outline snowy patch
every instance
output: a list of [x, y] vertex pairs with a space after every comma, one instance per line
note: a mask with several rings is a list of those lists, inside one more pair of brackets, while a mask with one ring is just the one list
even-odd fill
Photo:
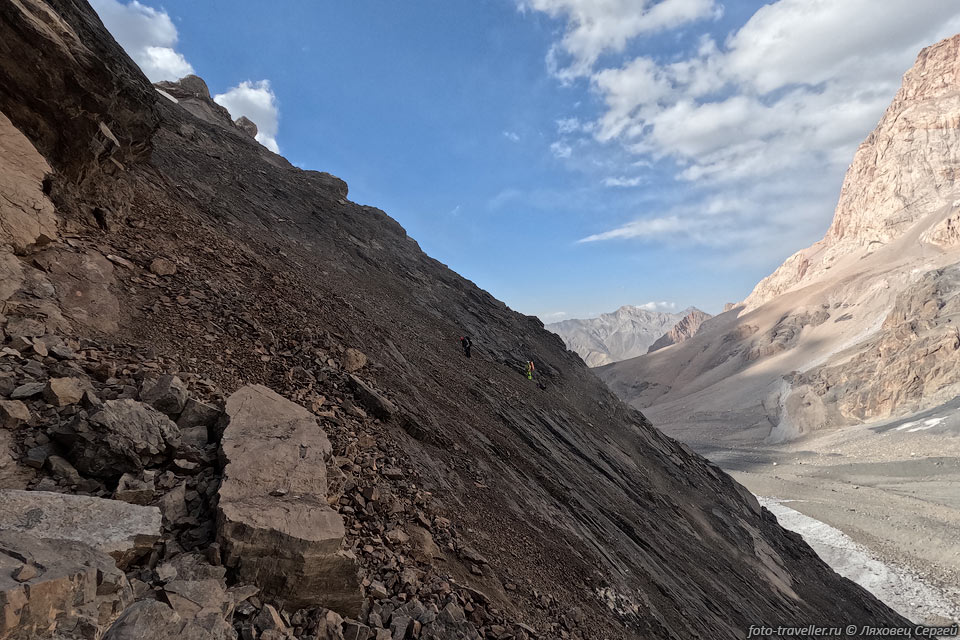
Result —
[[160, 89], [156, 88], [154, 89], [161, 95], [168, 99], [174, 103], [179, 103], [179, 100], [173, 96], [166, 92]]
[[922, 426], [915, 427], [911, 429], [909, 429], [908, 433], [911, 433], [932, 428], [933, 427], [938, 425], [946, 419], [942, 417], [929, 419], [924, 421]]
[[899, 431], [907, 429], [914, 426], [918, 424], [919, 423], [915, 421], [905, 422], [904, 424], [899, 426], [894, 429], [895, 431]]
[[907, 422], [895, 428], [894, 431], [902, 431], [906, 430], [907, 433], [912, 433], [932, 428], [943, 422], [947, 418], [941, 417], [924, 420], [921, 425], [920, 421], [913, 421]]
[[957, 611], [952, 601], [960, 596], [960, 591], [951, 597], [945, 593], [925, 583], [918, 577], [903, 569], [886, 564], [872, 555], [870, 551], [858, 544], [843, 532], [829, 525], [784, 506], [781, 499], [758, 497], [758, 501], [776, 516], [781, 526], [800, 534], [821, 558], [839, 574], [859, 584], [896, 611], [915, 622], [921, 624], [935, 621], [936, 617], [953, 619]]

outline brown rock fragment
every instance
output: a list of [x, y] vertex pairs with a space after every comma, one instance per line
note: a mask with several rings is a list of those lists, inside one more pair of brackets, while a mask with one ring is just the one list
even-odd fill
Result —
[[164, 258], [156, 258], [150, 263], [149, 268], [150, 272], [160, 276], [165, 276], [177, 274], [177, 267], [171, 260]]
[[348, 372], [353, 373], [363, 368], [367, 363], [367, 358], [364, 353], [354, 348], [347, 348], [344, 353], [343, 362], [344, 369]]
[[18, 400], [0, 400], [0, 426], [9, 429], [14, 429], [30, 420], [31, 416], [30, 411], [24, 403]]
[[44, 399], [49, 403], [58, 407], [62, 407], [79, 403], [82, 399], [85, 388], [84, 381], [77, 378], [64, 377], [62, 378], [51, 378], [47, 383], [43, 393]]

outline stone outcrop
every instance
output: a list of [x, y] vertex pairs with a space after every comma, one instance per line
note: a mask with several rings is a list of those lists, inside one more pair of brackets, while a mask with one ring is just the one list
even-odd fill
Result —
[[120, 567], [124, 567], [151, 550], [153, 543], [160, 538], [161, 530], [160, 511], [155, 507], [144, 507], [113, 500], [40, 491], [0, 490], [0, 532], [10, 532], [36, 538], [77, 541], [112, 557]]
[[373, 415], [383, 420], [387, 420], [397, 412], [397, 406], [385, 397], [377, 390], [373, 386], [356, 376], [351, 375], [349, 379], [351, 388], [355, 396], [362, 406]]
[[178, 104], [196, 117], [208, 123], [230, 129], [234, 129], [234, 123], [227, 109], [213, 101], [206, 83], [196, 75], [189, 75], [177, 81], [161, 81], [154, 86], [176, 99]]
[[[145, 157], [149, 150], [149, 139], [159, 119], [155, 109], [156, 95], [137, 66], [121, 51], [98, 19], [90, 17], [88, 5], [68, 2], [48, 3], [40, 0], [0, 4], [0, 21], [5, 25], [4, 36], [0, 41], [0, 56], [6, 63], [0, 77], [0, 93], [6, 97], [0, 110], [24, 133], [52, 167], [74, 181], [116, 169], [113, 159], [121, 165]], [[120, 143], [110, 150], [105, 144], [109, 136]], [[58, 96], [56, 104], [46, 96]]]
[[792, 421], [804, 420], [811, 411], [823, 411], [823, 405], [834, 412], [832, 419], [821, 421], [830, 426], [852, 424], [915, 412], [960, 396], [960, 336], [957, 324], [960, 318], [960, 264], [925, 273], [913, 286], [899, 293], [879, 332], [865, 341], [852, 357], [836, 362], [831, 361], [790, 379], [797, 388], [808, 387], [811, 400], [783, 412]]
[[154, 86], [166, 96], [172, 99], [180, 106], [199, 119], [232, 132], [242, 133], [246, 138], [255, 139], [258, 133], [257, 125], [245, 116], [241, 116], [234, 121], [227, 109], [214, 101], [204, 80], [196, 75], [188, 75], [177, 81], [166, 81], [158, 82]]
[[252, 138], [256, 138], [258, 131], [257, 125], [245, 116], [241, 116], [233, 122], [239, 129]]
[[692, 337], [700, 328], [704, 322], [713, 316], [697, 309], [694, 309], [686, 315], [668, 332], [656, 340], [648, 349], [647, 354], [668, 346], [682, 342]]
[[313, 605], [326, 606], [349, 616], [358, 613], [361, 598], [354, 559], [340, 549], [344, 534], [343, 520], [327, 503], [326, 461], [331, 455], [330, 443], [313, 414], [263, 386], [251, 385], [238, 390], [228, 398], [226, 406], [227, 424], [221, 440], [222, 453], [226, 464], [219, 494], [218, 535], [226, 565], [233, 568], [240, 579], [257, 585], [267, 594], [294, 608]]
[[[80, 252], [68, 250], [61, 246], [57, 246], [32, 256], [32, 260], [41, 268], [48, 285], [53, 289], [57, 315], [62, 315], [63, 321], [56, 323], [67, 327], [71, 321], [78, 326], [109, 333], [116, 331], [118, 317], [120, 313], [119, 302], [111, 289], [115, 284], [113, 264], [104, 256], [95, 250]], [[41, 288], [39, 282], [33, 290]], [[84, 274], [80, 279], [76, 274]], [[41, 310], [47, 312], [47, 308]]]

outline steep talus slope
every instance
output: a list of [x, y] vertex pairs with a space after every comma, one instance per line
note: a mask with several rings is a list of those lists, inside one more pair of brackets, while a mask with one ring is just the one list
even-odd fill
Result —
[[[374, 432], [391, 453], [389, 467], [365, 468], [412, 497], [420, 512], [402, 527], [423, 526], [451, 541], [418, 565], [416, 584], [440, 584], [432, 595], [397, 575], [406, 555], [382, 551], [384, 531], [372, 532], [360, 500], [336, 502], [365, 573], [364, 623], [371, 625], [408, 598], [449, 598], [451, 584], [468, 586], [470, 618], [461, 625], [503, 638], [502, 618], [525, 623], [524, 632], [549, 637], [745, 637], [750, 624], [901, 623], [901, 619], [860, 588], [830, 571], [796, 535], [786, 532], [745, 490], [711, 464], [655, 430], [641, 414], [619, 402], [536, 318], [522, 316], [423, 253], [396, 222], [375, 208], [349, 202], [346, 183], [330, 175], [293, 168], [238, 129], [200, 119], [156, 92], [104, 30], [88, 5], [77, 0], [22, 0], [0, 5], [0, 109], [44, 157], [54, 171], [30, 193], [48, 195], [58, 215], [58, 237], [32, 240], [2, 259], [19, 275], [16, 290], [4, 291], [6, 330], [31, 321], [72, 339], [97, 339], [97, 352], [148, 352], [169, 371], [229, 393], [246, 383], [262, 383], [311, 408], [324, 428], [344, 441], [363, 443]], [[456, 339], [467, 331], [475, 343], [473, 358], [463, 359]], [[536, 362], [541, 389], [521, 376], [524, 361]], [[364, 351], [370, 363], [348, 367], [347, 346]], [[394, 614], [394, 637], [403, 637], [413, 622]], [[149, 602], [123, 616], [147, 615]]]
[[905, 414], [931, 407], [960, 394], [960, 343], [957, 339], [955, 297], [960, 291], [954, 272], [960, 257], [957, 229], [960, 203], [957, 179], [960, 162], [960, 35], [925, 49], [903, 79], [903, 85], [873, 133], [861, 144], [847, 174], [833, 221], [824, 239], [788, 258], [773, 274], [761, 281], [741, 305], [705, 323], [695, 338], [663, 355], [654, 354], [605, 368], [600, 374], [621, 397], [669, 422], [703, 422], [712, 435], [739, 440], [787, 440], [827, 428]]
[[612, 313], [602, 314], [596, 318], [564, 320], [546, 325], [547, 329], [561, 336], [569, 349], [580, 355], [588, 366], [595, 367], [635, 357], [646, 352], [650, 345], [672, 329], [689, 312], [698, 310], [690, 309], [677, 313], [671, 313], [648, 310], [640, 307], [626, 305]]

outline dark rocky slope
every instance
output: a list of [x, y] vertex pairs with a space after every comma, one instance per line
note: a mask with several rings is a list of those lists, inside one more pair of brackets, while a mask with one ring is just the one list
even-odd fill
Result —
[[[834, 574], [797, 536], [780, 528], [749, 494], [716, 467], [654, 429], [641, 414], [620, 402], [537, 319], [520, 315], [427, 255], [382, 211], [348, 201], [346, 184], [327, 174], [296, 169], [231, 124], [202, 121], [154, 91], [82, 0], [23, 0], [0, 4], [0, 109], [45, 157], [53, 171], [42, 186], [56, 207], [58, 237], [25, 243], [14, 260], [23, 285], [6, 295], [5, 322], [45, 322], [45, 331], [88, 346], [180, 375], [213, 401], [249, 382], [263, 383], [313, 410], [334, 443], [334, 455], [357, 460], [338, 508], [358, 556], [367, 602], [363, 615], [416, 598], [440, 605], [457, 596], [471, 616], [465, 624], [490, 637], [745, 637], [750, 624], [902, 623], [901, 619], [856, 585]], [[404, 538], [383, 533], [426, 528], [445, 548], [415, 562]], [[397, 510], [354, 498], [353, 490], [381, 488], [404, 498]], [[37, 405], [30, 429], [43, 430], [61, 415]], [[474, 358], [464, 360], [456, 340], [466, 330], [474, 339]], [[520, 375], [526, 360], [535, 360], [543, 389]], [[416, 585], [397, 579], [405, 565], [420, 571]], [[358, 348], [370, 358], [358, 368], [346, 348]], [[211, 544], [202, 531], [188, 542], [200, 550]], [[24, 376], [19, 366], [0, 360], [14, 375]], [[28, 287], [46, 277], [53, 287]], [[145, 616], [146, 605], [124, 617]], [[378, 455], [361, 453], [374, 442]]]

